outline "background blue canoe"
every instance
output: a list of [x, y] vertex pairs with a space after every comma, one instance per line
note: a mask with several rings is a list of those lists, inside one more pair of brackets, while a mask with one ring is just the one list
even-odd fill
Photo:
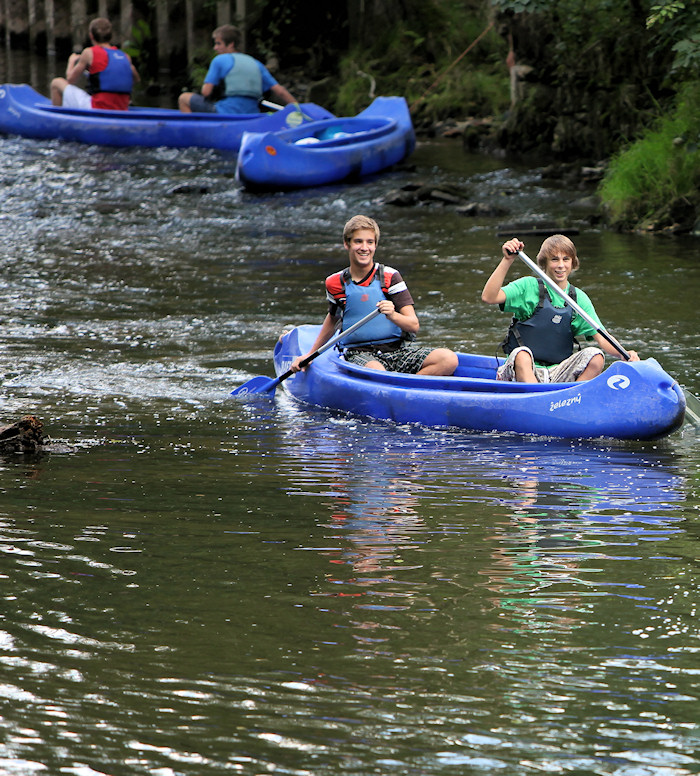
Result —
[[83, 110], [52, 106], [49, 99], [40, 94], [27, 84], [5, 84], [0, 87], [0, 132], [38, 139], [59, 139], [90, 144], [122, 147], [131, 146], [156, 147], [199, 147], [238, 152], [244, 132], [255, 127], [260, 131], [276, 131], [296, 126], [301, 123], [332, 118], [333, 114], [314, 103], [305, 103], [300, 106], [288, 105], [282, 110], [266, 113], [236, 115], [226, 114], [186, 114], [174, 109], [154, 108], [131, 108], [127, 111]]
[[243, 138], [237, 164], [237, 177], [246, 188], [254, 190], [281, 190], [308, 187], [358, 179], [384, 170], [408, 157], [415, 148], [415, 135], [407, 103], [403, 97], [377, 97], [372, 104], [355, 117], [337, 118], [273, 133], [260, 134], [257, 129], [248, 131]]
[[[686, 399], [677, 382], [653, 359], [636, 362], [616, 361], [599, 377], [587, 382], [532, 385], [495, 381], [497, 358], [481, 355], [459, 354], [459, 366], [455, 377], [428, 377], [372, 370], [346, 363], [333, 348], [319, 356], [305, 371], [288, 378], [282, 384], [293, 397], [307, 403], [383, 420], [439, 427], [459, 427], [475, 431], [495, 431], [569, 438], [655, 439], [671, 433], [683, 423]], [[274, 365], [277, 376], [287, 371], [293, 358], [310, 350], [320, 327], [307, 325], [295, 328], [277, 343], [274, 353]]]

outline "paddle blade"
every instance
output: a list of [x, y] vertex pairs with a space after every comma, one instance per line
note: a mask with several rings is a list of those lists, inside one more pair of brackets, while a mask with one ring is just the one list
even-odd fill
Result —
[[686, 405], [685, 420], [698, 427], [700, 427], [700, 400], [687, 390], [683, 389], [684, 394], [686, 401]]
[[274, 395], [275, 390], [280, 381], [279, 378], [270, 378], [263, 376], [256, 376], [232, 391], [230, 395], [242, 398], [249, 395], [264, 394]]

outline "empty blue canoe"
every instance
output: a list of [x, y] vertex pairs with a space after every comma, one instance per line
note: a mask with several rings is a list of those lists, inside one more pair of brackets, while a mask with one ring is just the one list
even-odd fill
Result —
[[382, 171], [402, 161], [411, 154], [415, 146], [415, 135], [406, 100], [401, 97], [379, 97], [367, 108], [354, 117], [329, 119], [297, 128], [261, 134], [257, 129], [248, 131], [243, 138], [237, 162], [237, 178], [248, 190], [287, 190], [356, 180]]
[[174, 109], [135, 107], [125, 111], [71, 109], [51, 105], [50, 100], [25, 84], [5, 84], [0, 87], [0, 132], [38, 139], [58, 139], [98, 145], [122, 147], [130, 146], [183, 148], [188, 147], [210, 148], [225, 151], [238, 152], [244, 132], [254, 129], [261, 132], [281, 130], [318, 120], [333, 118], [333, 114], [314, 103], [305, 103], [300, 106], [290, 105], [279, 111], [244, 115], [195, 113], [186, 114]]
[[[297, 400], [314, 405], [377, 419], [436, 427], [458, 427], [474, 431], [505, 432], [566, 438], [656, 439], [672, 432], [683, 423], [686, 403], [682, 389], [652, 358], [637, 362], [614, 361], [599, 377], [587, 382], [548, 384], [503, 383], [495, 379], [497, 365], [503, 360], [483, 355], [459, 354], [459, 366], [454, 377], [431, 377], [373, 370], [347, 363], [336, 349], [330, 349], [315, 359], [306, 370], [288, 378], [280, 384]], [[305, 325], [286, 333], [276, 345], [273, 358], [276, 375], [283, 375], [287, 371], [293, 358], [310, 350], [321, 327]]]

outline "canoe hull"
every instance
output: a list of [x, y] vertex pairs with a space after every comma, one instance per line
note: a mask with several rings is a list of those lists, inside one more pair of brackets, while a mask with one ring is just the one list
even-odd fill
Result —
[[[305, 372], [294, 375], [282, 383], [289, 394], [300, 401], [319, 406], [401, 424], [412, 423], [437, 427], [459, 427], [473, 431], [502, 432], [569, 438], [657, 439], [670, 433], [682, 425], [685, 409], [684, 395], [676, 381], [663, 371], [654, 359], [637, 362], [614, 362], [600, 377], [587, 382], [529, 386], [531, 385], [495, 381], [496, 358], [469, 354], [459, 354], [460, 364], [456, 377], [442, 378], [380, 372], [345, 363], [334, 349], [318, 356]], [[277, 375], [283, 374], [294, 357], [309, 350], [319, 330], [318, 326], [301, 326], [285, 335], [275, 347], [274, 364]]]
[[[296, 107], [291, 105], [278, 112], [240, 115], [208, 114], [187, 114], [171, 109], [132, 108], [127, 111], [83, 110], [52, 106], [49, 99], [41, 95], [27, 84], [5, 84], [0, 87], [0, 132], [38, 139], [54, 139], [117, 147], [198, 147], [238, 153], [244, 132], [255, 128], [261, 132], [288, 129], [302, 119]], [[302, 104], [301, 109], [305, 122], [332, 118], [333, 114], [314, 104]]]
[[415, 135], [406, 101], [399, 97], [380, 97], [355, 117], [330, 119], [309, 125], [273, 133], [262, 134], [252, 131], [244, 134], [237, 163], [237, 179], [249, 190], [288, 190], [356, 180], [383, 171], [407, 158], [415, 149]]

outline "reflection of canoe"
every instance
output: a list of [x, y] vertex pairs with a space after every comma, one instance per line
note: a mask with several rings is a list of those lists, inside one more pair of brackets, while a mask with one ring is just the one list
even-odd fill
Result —
[[[679, 385], [653, 359], [637, 362], [614, 362], [601, 376], [588, 382], [531, 385], [495, 381], [496, 358], [487, 356], [459, 354], [460, 363], [455, 377], [428, 377], [376, 371], [344, 362], [336, 350], [329, 350], [314, 360], [306, 370], [281, 383], [294, 398], [311, 404], [398, 423], [415, 423], [431, 426], [454, 426], [477, 431], [497, 431], [570, 438], [652, 439], [666, 435], [680, 426], [684, 418], [685, 400]], [[286, 334], [274, 349], [274, 364], [277, 375], [283, 374], [294, 357], [309, 351], [319, 330], [319, 326], [301, 326]]]
[[5, 84], [0, 87], [0, 132], [38, 139], [57, 139], [109, 146], [178, 147], [199, 147], [238, 152], [244, 131], [254, 129], [261, 132], [287, 129], [303, 121], [329, 119], [333, 114], [314, 104], [302, 104], [301, 110], [291, 105], [277, 112], [239, 115], [211, 114], [185, 114], [173, 109], [153, 108], [131, 108], [125, 111], [69, 109], [50, 105], [50, 100], [25, 84]]
[[333, 119], [276, 133], [259, 134], [257, 129], [244, 135], [238, 159], [237, 176], [246, 188], [259, 190], [294, 189], [356, 179], [382, 171], [406, 158], [415, 148], [415, 136], [406, 101], [400, 97], [378, 97], [370, 106], [355, 117]]

